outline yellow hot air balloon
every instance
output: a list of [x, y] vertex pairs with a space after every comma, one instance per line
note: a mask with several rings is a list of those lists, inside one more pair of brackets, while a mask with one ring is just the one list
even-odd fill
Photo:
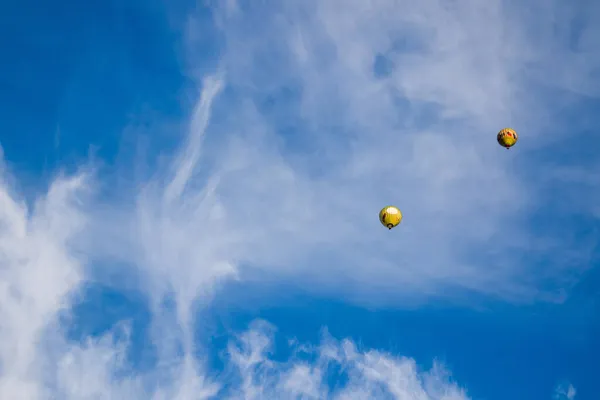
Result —
[[499, 144], [507, 149], [515, 145], [518, 139], [518, 135], [517, 135], [516, 131], [510, 128], [504, 128], [498, 132], [497, 136], [497, 140]]
[[379, 217], [381, 224], [388, 228], [390, 230], [395, 227], [401, 222], [402, 218], [402, 213], [397, 207], [393, 206], [386, 206], [379, 212]]

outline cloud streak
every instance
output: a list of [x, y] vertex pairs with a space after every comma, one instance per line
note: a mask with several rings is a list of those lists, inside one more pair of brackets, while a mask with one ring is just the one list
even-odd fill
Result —
[[15, 200], [3, 177], [0, 189], [0, 201], [2, 205], [0, 213], [1, 238], [0, 250], [1, 258], [0, 315], [2, 319], [0, 361], [2, 376], [0, 383], [0, 393], [4, 397], [36, 398], [41, 394], [40, 379], [42, 375], [38, 342], [45, 336], [48, 326], [53, 324], [59, 313], [69, 306], [68, 296], [71, 290], [82, 282], [82, 274], [79, 258], [70, 250], [74, 236], [81, 233], [87, 222], [85, 211], [81, 203], [87, 192], [84, 174], [74, 177], [57, 179], [51, 186], [46, 196], [38, 200], [30, 211], [23, 200]]
[[[195, 312], [219, 293], [219, 283], [227, 280], [291, 282], [305, 290], [371, 305], [406, 306], [439, 298], [453, 299], [474, 293], [515, 302], [563, 299], [564, 292], [588, 266], [584, 246], [578, 238], [565, 238], [555, 225], [543, 232], [533, 229], [532, 216], [548, 202], [542, 195], [549, 186], [558, 191], [571, 188], [571, 179], [547, 181], [539, 177], [561, 175], [534, 156], [565, 132], [559, 109], [573, 102], [576, 94], [599, 95], [593, 79], [599, 64], [590, 51], [594, 43], [593, 28], [582, 21], [577, 47], [567, 42], [575, 14], [543, 12], [540, 1], [524, 11], [508, 1], [458, 2], [358, 1], [227, 2], [211, 8], [224, 49], [218, 61], [219, 73], [198, 81], [199, 98], [178, 154], [164, 156], [153, 176], [111, 189], [123, 192], [118, 201], [102, 202], [90, 195], [102, 185], [88, 173], [57, 179], [32, 207], [19, 199], [5, 174], [0, 193], [0, 249], [2, 272], [0, 315], [2, 329], [0, 397], [48, 398], [57, 395], [67, 398], [205, 398], [224, 393], [232, 398], [354, 398], [467, 399], [466, 395], [438, 364], [423, 373], [414, 361], [373, 350], [359, 350], [351, 340], [338, 341], [326, 335], [318, 348], [302, 347], [286, 362], [268, 356], [275, 328], [259, 321], [229, 345], [226, 371], [214, 378], [193, 335], [202, 327]], [[132, 285], [144, 293], [152, 316], [151, 338], [159, 359], [148, 374], [132, 371], [125, 353], [130, 341], [126, 324], [82, 344], [68, 339], [60, 322], [85, 284], [94, 279], [118, 287]], [[377, 211], [392, 202], [406, 214], [402, 225], [391, 233], [377, 224]], [[515, 150], [507, 153], [495, 145], [495, 132], [506, 125], [515, 126], [523, 138]], [[192, 15], [188, 27], [191, 66], [201, 63], [194, 50], [197, 25]], [[546, 99], [547, 92], [567, 89], [569, 98]], [[586, 186], [586, 196], [599, 196], [597, 181]], [[576, 166], [578, 176], [589, 179], [589, 166]], [[591, 218], [594, 209], [585, 203], [579, 212]], [[564, 29], [550, 35], [548, 30], [558, 21]], [[598, 15], [592, 7], [576, 15]], [[116, 264], [120, 270], [117, 280], [112, 274]], [[534, 24], [527, 13], [539, 16]]]
[[[400, 359], [374, 351], [360, 352], [350, 340], [339, 342], [325, 334], [319, 347], [295, 346], [297, 355], [284, 362], [269, 359], [269, 349], [273, 341], [274, 327], [263, 321], [258, 321], [229, 344], [223, 381], [213, 381], [205, 377], [202, 369], [187, 348], [181, 358], [173, 357], [164, 336], [155, 343], [168, 352], [170, 365], [159, 364], [147, 374], [132, 371], [126, 353], [130, 340], [130, 326], [118, 323], [110, 333], [78, 343], [68, 340], [58, 325], [63, 310], [71, 306], [74, 292], [82, 282], [85, 259], [77, 257], [70, 243], [87, 225], [80, 199], [88, 192], [83, 174], [69, 178], [59, 178], [44, 197], [40, 198], [31, 212], [4, 185], [0, 197], [3, 206], [0, 221], [2, 225], [2, 307], [0, 311], [2, 330], [0, 393], [3, 397], [84, 399], [90, 398], [135, 399], [177, 399], [242, 398], [324, 398], [341, 399], [360, 398], [361, 394], [387, 394], [394, 397], [409, 395], [413, 398], [466, 398], [461, 390], [436, 366], [432, 371], [421, 373], [412, 360]], [[333, 391], [327, 388], [326, 372], [337, 366], [349, 376], [347, 384], [342, 384]], [[440, 391], [454, 393], [453, 397], [441, 397]], [[169, 322], [167, 331], [175, 330], [177, 323]], [[409, 381], [396, 382], [399, 373]], [[167, 322], [155, 315], [155, 324]]]
[[559, 385], [556, 389], [555, 391], [554, 398], [558, 400], [571, 400], [575, 399], [577, 391], [573, 385], [569, 383], [568, 385], [564, 384]]
[[[529, 33], [530, 24], [511, 3], [497, 1], [475, 6], [470, 2], [433, 2], [417, 7], [401, 1], [355, 2], [341, 8], [335, 1], [284, 5], [268, 2], [255, 6], [243, 1], [214, 11], [227, 48], [220, 65], [227, 73], [228, 94], [218, 100], [210, 132], [217, 137], [227, 137], [219, 147], [221, 179], [217, 192], [228, 210], [244, 215], [244, 222], [235, 221], [239, 238], [251, 237], [252, 249], [239, 260], [298, 281], [320, 282], [319, 288], [347, 296], [369, 297], [374, 292], [419, 298], [457, 287], [516, 301], [561, 298], [550, 287], [563, 286], [565, 269], [576, 275], [586, 268], [583, 260], [574, 260], [565, 268], [565, 256], [577, 242], [559, 243], [559, 231], [536, 232], [527, 219], [547, 202], [539, 177], [553, 173], [542, 163], [528, 162], [525, 157], [561, 135], [564, 122], [548, 113], [565, 102], [545, 100], [539, 84], [529, 76], [542, 64], [570, 71], [572, 48], [566, 45], [549, 53], [539, 48], [540, 37]], [[402, 227], [390, 235], [377, 230], [374, 214], [386, 203], [396, 203], [407, 215]], [[519, 152], [500, 152], [493, 139], [497, 129], [509, 124], [522, 132]], [[533, 266], [549, 252], [556, 254], [556, 265], [546, 265], [543, 281], [556, 283], [544, 288], [535, 278], [540, 272]], [[533, 24], [543, 30], [558, 20], [554, 13]], [[573, 14], [566, 13], [560, 24], [573, 24]], [[583, 24], [582, 39], [593, 28]], [[597, 60], [589, 56], [586, 63], [597, 66]], [[560, 82], [543, 90], [565, 86]], [[564, 181], [556, 190], [568, 189]], [[579, 79], [593, 79], [589, 72]]]
[[234, 391], [234, 398], [252, 399], [259, 398], [349, 399], [379, 398], [384, 399], [434, 399], [438, 400], [467, 399], [465, 391], [452, 382], [448, 373], [437, 363], [428, 371], [421, 371], [412, 359], [401, 358], [375, 351], [360, 351], [351, 340], [337, 341], [325, 332], [320, 344], [315, 347], [299, 346], [293, 357], [285, 362], [273, 362], [268, 355], [274, 332], [274, 327], [263, 321], [254, 321], [250, 330], [242, 334], [236, 342], [229, 344], [228, 351], [241, 383], [239, 390]]

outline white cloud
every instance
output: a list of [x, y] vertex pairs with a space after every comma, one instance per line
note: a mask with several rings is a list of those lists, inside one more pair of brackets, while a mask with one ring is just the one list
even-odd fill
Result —
[[[571, 258], [571, 251], [586, 253], [576, 240], [567, 240], [558, 231], [536, 232], [526, 219], [547, 202], [547, 192], [542, 193], [554, 166], [527, 162], [528, 154], [564, 136], [565, 123], [555, 111], [569, 103], [559, 97], [548, 100], [545, 92], [571, 86], [565, 81], [544, 79], [538, 68], [550, 65], [556, 70], [573, 71], [572, 56], [585, 57], [587, 69], [578, 69], [577, 81], [592, 81], [599, 59], [568, 43], [569, 29], [581, 29], [580, 41], [585, 41], [594, 26], [575, 18], [584, 12], [573, 8], [542, 13], [537, 2], [525, 8], [508, 2], [430, 2], [416, 6], [413, 1], [337, 2], [256, 3], [241, 2], [218, 9], [217, 16], [226, 48], [220, 65], [226, 73], [227, 93], [215, 100], [216, 113], [210, 127], [220, 180], [215, 192], [227, 210], [244, 217], [235, 219], [236, 247], [239, 262], [306, 284], [312, 290], [330, 291], [354, 300], [380, 302], [400, 297], [421, 298], [459, 287], [516, 301], [563, 298], [561, 293], [542, 286], [565, 287], [565, 274], [576, 276], [588, 266], [585, 257]], [[375, 216], [381, 205], [396, 203], [406, 214], [402, 226], [391, 234], [378, 229]], [[494, 137], [497, 129], [509, 124], [521, 131], [521, 143], [511, 152], [500, 151]], [[377, 59], [388, 65], [386, 76], [375, 76], [373, 66]], [[534, 265], [544, 260], [544, 277]], [[557, 23], [565, 29], [549, 33]], [[535, 21], [524, 18], [537, 10]], [[564, 192], [568, 183], [553, 189]], [[544, 259], [550, 251], [555, 259]]]
[[[209, 398], [224, 386], [220, 378], [210, 378], [194, 339], [194, 307], [208, 304], [220, 280], [293, 280], [304, 288], [366, 303], [406, 305], [407, 300], [424, 301], [464, 289], [515, 301], [558, 298], [543, 285], [576, 275], [586, 267], [578, 260], [562, 265], [577, 244], [553, 236], [538, 238], [523, 221], [543, 200], [537, 194], [545, 166], [528, 163], [535, 180], [517, 172], [515, 165], [541, 146], [564, 135], [565, 122], [555, 115], [562, 99], [542, 100], [532, 86], [544, 83], [597, 97], [593, 76], [598, 67], [591, 26], [583, 25], [579, 49], [565, 43], [575, 16], [529, 6], [536, 15], [534, 27], [517, 5], [501, 1], [476, 2], [332, 1], [238, 3], [231, 1], [216, 13], [225, 43], [219, 74], [202, 80], [202, 92], [180, 153], [161, 166], [151, 178], [109, 189], [120, 191], [119, 202], [104, 202], [88, 197], [95, 182], [86, 174], [58, 179], [33, 207], [27, 207], [3, 179], [0, 194], [0, 333], [0, 397], [49, 398], [56, 394], [68, 398]], [[333, 398], [467, 399], [439, 365], [422, 373], [413, 360], [358, 348], [349, 340], [339, 342], [327, 336], [308, 361], [300, 357], [281, 362], [268, 358], [272, 327], [259, 323], [229, 347], [231, 356], [227, 372], [239, 378], [232, 397]], [[83, 283], [97, 279], [116, 286], [136, 285], [149, 299], [159, 360], [154, 372], [136, 375], [123, 359], [129, 338], [111, 334], [79, 344], [67, 341], [58, 321]], [[394, 202], [406, 216], [401, 226], [390, 233], [377, 224], [379, 207]], [[522, 132], [520, 145], [509, 154], [496, 146], [494, 132], [508, 123]], [[519, 262], [525, 251], [534, 258], [553, 250], [553, 259], [540, 274], [533, 262]], [[332, 390], [326, 376], [336, 366], [342, 366], [349, 379]], [[123, 269], [116, 279], [97, 263], [108, 260]], [[164, 302], [172, 295], [176, 301], [175, 313], [165, 310]], [[388, 67], [378, 77], [372, 70], [376, 59]], [[563, 30], [547, 34], [558, 21]]]
[[[292, 358], [284, 362], [276, 362], [269, 358], [268, 352], [274, 334], [273, 327], [263, 321], [255, 321], [251, 329], [240, 337], [237, 346], [233, 344], [228, 348], [231, 358], [239, 373], [242, 384], [236, 395], [244, 399], [265, 398], [282, 399], [293, 398], [316, 399], [362, 399], [367, 398], [459, 400], [468, 398], [465, 391], [452, 382], [449, 375], [441, 365], [435, 364], [430, 371], [421, 371], [413, 360], [374, 351], [360, 351], [351, 340], [337, 341], [326, 334], [319, 346], [312, 348], [300, 358]], [[316, 358], [312, 364], [303, 359], [312, 356]], [[338, 384], [331, 390], [332, 382]]]
[[554, 398], [554, 399], [559, 400], [573, 400], [575, 397], [577, 392], [575, 388], [572, 384], [568, 383], [570, 384], [562, 384], [558, 385], [555, 391]]
[[[8, 183], [8, 177], [2, 181], [0, 224], [2, 228], [2, 304], [0, 315], [2, 337], [0, 387], [0, 396], [34, 399], [62, 398], [67, 399], [105, 398], [116, 399], [191, 399], [228, 398], [322, 398], [347, 399], [369, 394], [399, 398], [422, 399], [467, 398], [436, 368], [424, 374], [418, 371], [414, 362], [373, 351], [361, 352], [349, 339], [340, 342], [326, 336], [320, 347], [298, 346], [299, 350], [312, 352], [317, 357], [307, 361], [293, 357], [284, 362], [269, 359], [267, 350], [272, 346], [274, 328], [263, 321], [257, 321], [230, 346], [226, 374], [218, 379], [209, 378], [203, 366], [206, 361], [202, 356], [196, 358], [191, 338], [193, 325], [189, 319], [190, 304], [185, 291], [176, 294], [179, 302], [188, 308], [179, 308], [176, 316], [155, 304], [153, 319], [159, 356], [158, 364], [148, 373], [136, 372], [129, 364], [126, 353], [130, 343], [130, 325], [123, 323], [117, 324], [112, 331], [102, 336], [75, 342], [68, 339], [62, 322], [67, 321], [78, 291], [86, 281], [90, 260], [77, 239], [91, 229], [91, 174], [82, 174], [57, 179], [46, 194], [39, 197], [32, 208], [19, 199]], [[347, 384], [338, 384], [333, 391], [326, 379], [327, 369], [338, 365], [350, 378]], [[183, 344], [183, 355], [173, 349], [172, 342]], [[185, 287], [182, 281], [166, 281], [174, 288]], [[162, 255], [163, 248], [150, 248], [151, 254]], [[164, 293], [159, 290], [152, 299], [157, 302]], [[191, 278], [190, 284], [205, 282]], [[235, 385], [235, 375], [239, 376], [239, 384]], [[210, 269], [204, 279], [211, 279]]]
[[[224, 382], [214, 382], [205, 377], [201, 364], [204, 360], [194, 360], [189, 350], [179, 359], [173, 357], [164, 336], [155, 344], [166, 349], [172, 365], [159, 365], [148, 374], [135, 373], [127, 363], [126, 352], [130, 339], [130, 327], [122, 323], [104, 336], [77, 343], [67, 341], [61, 328], [57, 325], [63, 309], [70, 306], [69, 296], [79, 287], [85, 259], [76, 257], [69, 243], [86, 226], [78, 198], [86, 188], [84, 176], [59, 179], [30, 213], [24, 203], [16, 202], [4, 185], [0, 194], [3, 207], [0, 220], [2, 227], [2, 306], [0, 310], [2, 341], [0, 356], [2, 370], [0, 376], [0, 395], [5, 398], [45, 399], [50, 398], [79, 399], [98, 398], [123, 399], [209, 399], [218, 394]], [[331, 398], [356, 398], [357, 390], [369, 393], [384, 391], [406, 395], [410, 389], [420, 394], [415, 399], [441, 399], [435, 390], [461, 394], [460, 390], [446, 382], [446, 377], [434, 370], [423, 375], [423, 383], [413, 362], [373, 352], [361, 353], [348, 340], [340, 343], [328, 337], [317, 351], [318, 361], [313, 364], [294, 359], [281, 363], [269, 360], [267, 351], [272, 344], [273, 327], [262, 321], [258, 321], [240, 337], [239, 342], [230, 344], [230, 369], [241, 376], [241, 383], [230, 393], [228, 398], [276, 398], [321, 398], [329, 392], [322, 372], [332, 363], [339, 364], [356, 376], [337, 393], [333, 393]], [[399, 370], [396, 375], [382, 376], [378, 369], [381, 362], [386, 362], [386, 374], [390, 374], [390, 368]], [[155, 316], [155, 323], [168, 322], [166, 333], [177, 329], [177, 324]], [[411, 386], [397, 382], [399, 374], [405, 374]], [[439, 381], [442, 386], [431, 389], [430, 385]]]
[[81, 282], [81, 270], [77, 258], [70, 250], [70, 243], [75, 235], [80, 234], [86, 223], [86, 218], [81, 207], [82, 196], [86, 194], [85, 176], [81, 175], [70, 178], [59, 178], [53, 183], [45, 197], [38, 200], [32, 210], [28, 209], [23, 200], [16, 200], [7, 183], [4, 169], [0, 189], [0, 317], [1, 321], [0, 338], [0, 360], [2, 371], [0, 383], [0, 397], [35, 398], [41, 389], [39, 378], [43, 372], [40, 368], [38, 343], [47, 327], [68, 304], [67, 294]]

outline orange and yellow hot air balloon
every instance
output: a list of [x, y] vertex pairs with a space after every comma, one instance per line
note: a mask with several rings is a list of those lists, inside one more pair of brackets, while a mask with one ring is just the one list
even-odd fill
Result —
[[517, 143], [518, 137], [516, 131], [510, 128], [504, 128], [498, 132], [497, 136], [497, 140], [499, 144], [507, 149], [509, 149]]

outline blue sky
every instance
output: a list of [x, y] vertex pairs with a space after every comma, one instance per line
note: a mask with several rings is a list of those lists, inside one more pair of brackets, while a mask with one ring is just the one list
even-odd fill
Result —
[[[202, 398], [411, 399], [596, 399], [600, 394], [597, 377], [600, 342], [599, 206], [600, 202], [599, 121], [595, 112], [600, 105], [599, 6], [590, 1], [566, 5], [559, 1], [489, 2], [330, 1], [108, 2], [66, 2], [52, 6], [34, 0], [2, 7], [0, 26], [3, 61], [0, 65], [2, 176], [1, 189], [0, 398], [198, 399]], [[377, 212], [383, 205], [395, 204], [405, 213], [402, 225], [390, 232], [379, 225]], [[510, 152], [498, 147], [494, 134], [505, 125], [517, 129], [521, 140]]]

